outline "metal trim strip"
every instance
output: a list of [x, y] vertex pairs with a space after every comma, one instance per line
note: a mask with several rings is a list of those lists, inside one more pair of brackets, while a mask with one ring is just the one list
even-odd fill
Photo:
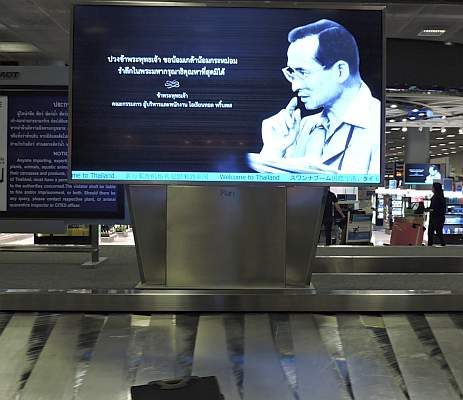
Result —
[[271, 311], [286, 312], [449, 312], [463, 311], [463, 292], [455, 292], [443, 290], [414, 291], [376, 290], [365, 291], [350, 290], [319, 291], [310, 289], [262, 290], [131, 290], [27, 290], [0, 290], [0, 309], [4, 311], [44, 311], [55, 312], [62, 311], [112, 312], [267, 312]]

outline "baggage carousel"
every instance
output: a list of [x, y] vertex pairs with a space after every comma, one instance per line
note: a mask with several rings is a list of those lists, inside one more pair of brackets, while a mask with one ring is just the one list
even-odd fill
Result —
[[463, 364], [460, 353], [463, 343], [463, 320], [461, 314], [376, 314], [242, 313], [96, 314], [74, 313], [0, 313], [0, 399], [59, 400], [65, 399], [98, 400], [130, 399], [129, 390], [132, 385], [141, 385], [150, 381], [192, 375], [217, 376], [221, 390], [227, 400], [267, 400], [408, 399], [432, 400], [439, 399], [461, 399], [463, 391]]

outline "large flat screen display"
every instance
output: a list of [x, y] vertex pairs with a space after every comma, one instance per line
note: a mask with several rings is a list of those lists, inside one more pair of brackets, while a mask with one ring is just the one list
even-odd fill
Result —
[[101, 5], [75, 5], [73, 11], [72, 60], [71, 144], [70, 173], [74, 181], [218, 183], [242, 182], [284, 184], [377, 184], [381, 183], [383, 94], [383, 30], [381, 9], [286, 8], [270, 3], [260, 8], [211, 6], [199, 7], [162, 5], [151, 6]]
[[405, 164], [405, 175], [404, 184], [423, 184], [430, 185], [434, 182], [440, 182], [441, 184], [443, 178], [445, 177], [440, 164], [424, 163], [412, 163], [408, 164]]
[[124, 195], [122, 186], [112, 184], [69, 184], [67, 180], [68, 134], [68, 100], [67, 91], [60, 92], [36, 91], [0, 92], [0, 219], [14, 218], [27, 219], [124, 219]]

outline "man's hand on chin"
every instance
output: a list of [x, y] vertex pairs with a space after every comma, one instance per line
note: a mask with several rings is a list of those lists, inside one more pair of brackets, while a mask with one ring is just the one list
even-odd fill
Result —
[[285, 108], [281, 110], [278, 114], [266, 119], [262, 123], [262, 138], [264, 145], [260, 154], [270, 157], [283, 157], [287, 148], [291, 146], [295, 141], [300, 129], [301, 117], [301, 111], [297, 107], [297, 97], [293, 97]]

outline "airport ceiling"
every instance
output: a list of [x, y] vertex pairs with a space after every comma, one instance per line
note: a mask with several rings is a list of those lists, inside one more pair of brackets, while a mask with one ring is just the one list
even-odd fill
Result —
[[[0, 63], [17, 62], [21, 65], [52, 65], [67, 64], [69, 59], [70, 12], [72, 5], [79, 2], [74, 0], [0, 0]], [[449, 44], [454, 43], [463, 44], [463, 6], [460, 1], [450, 1], [438, 4], [409, 1], [394, 1], [387, 4], [386, 13], [386, 38], [392, 38], [426, 40], [434, 40]], [[29, 51], [9, 52], [2, 51], [2, 43], [20, 42], [29, 45]], [[444, 29], [445, 33], [441, 36], [435, 37], [421, 37], [417, 34], [424, 29]], [[373, 0], [369, 0], [370, 4], [387, 3]], [[361, 4], [366, 2], [356, 1]]]
[[[69, 63], [69, 53], [70, 13], [73, 4], [80, 3], [76, 0], [0, 0], [0, 65], [64, 65]], [[463, 101], [460, 93], [456, 94], [423, 91], [414, 93], [397, 91], [389, 91], [387, 95], [386, 120], [386, 162], [403, 161], [407, 130], [419, 127], [431, 129], [430, 154], [433, 159], [457, 153], [463, 153]], [[463, 7], [462, 0], [447, 1], [436, 4], [411, 0], [405, 1], [388, 1], [370, 0], [368, 4], [382, 4], [387, 3], [385, 32], [388, 39], [403, 39], [427, 42], [418, 44], [453, 46], [456, 54], [463, 45]], [[417, 35], [424, 29], [440, 29], [446, 32], [440, 36], [426, 37]], [[433, 110], [432, 118], [412, 118], [424, 110]], [[428, 53], [430, 48], [422, 47], [413, 57]], [[23, 51], [10, 51], [19, 43], [24, 46]], [[416, 68], [412, 60], [411, 70], [412, 76]], [[362, 0], [353, 3], [366, 4]], [[10, 52], [2, 51], [2, 44], [4, 50], [9, 48]], [[443, 70], [442, 75], [450, 75]], [[110, 3], [103, 0], [98, 3]], [[440, 63], [439, 70], [444, 65]], [[415, 108], [419, 113], [413, 113]], [[397, 58], [401, 59], [400, 53]], [[439, 43], [428, 43], [434, 41]]]

